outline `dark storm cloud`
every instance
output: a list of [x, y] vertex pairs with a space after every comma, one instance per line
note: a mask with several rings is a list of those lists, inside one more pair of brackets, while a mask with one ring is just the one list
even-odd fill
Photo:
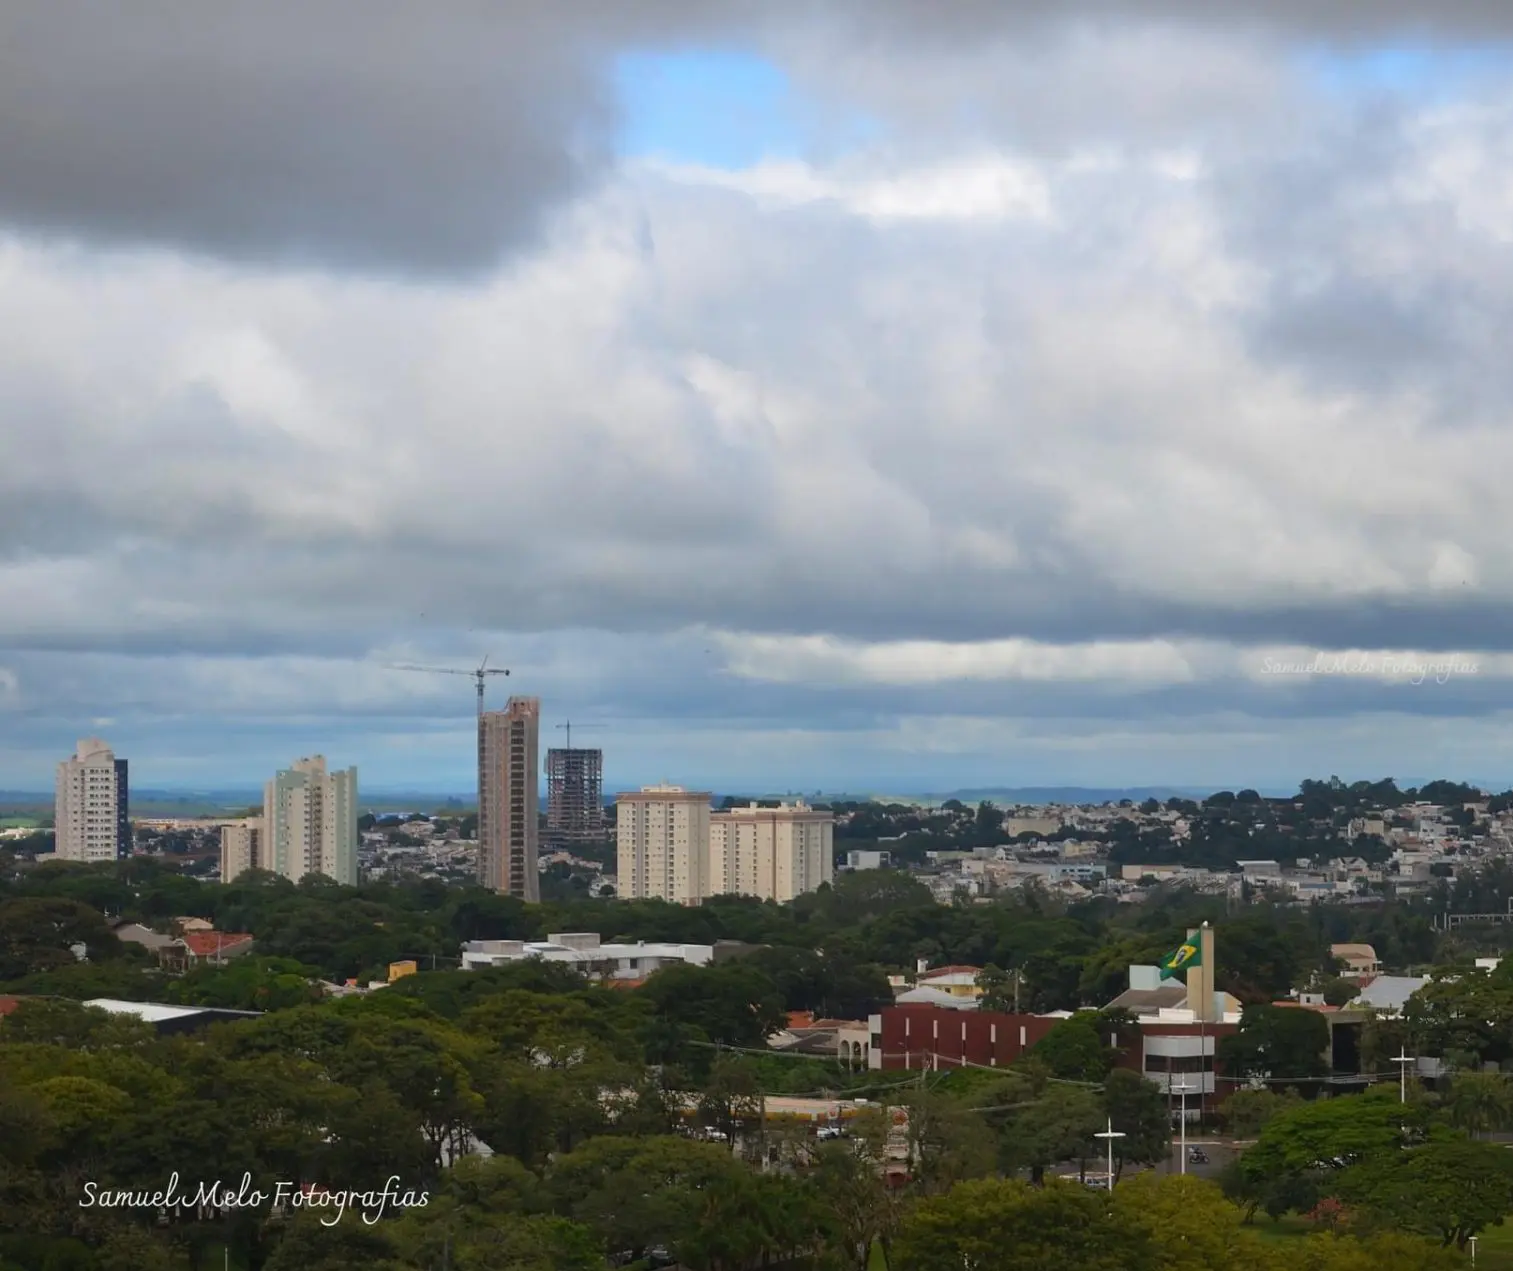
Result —
[[94, 0], [7, 0], [0, 8], [0, 216], [16, 225], [49, 233], [179, 247], [242, 258], [443, 272], [476, 271], [534, 230], [543, 209], [576, 190], [607, 152], [608, 112], [583, 48], [522, 6], [479, 3], [410, 4], [405, 0], [332, 0], [205, 4], [190, 0], [144, 0], [127, 8]]
[[650, 4], [375, 0], [141, 0], [127, 8], [97, 0], [0, 0], [0, 220], [29, 231], [117, 243], [165, 246], [241, 259], [450, 275], [484, 270], [540, 230], [542, 216], [594, 179], [611, 156], [614, 115], [609, 69], [616, 51], [771, 38], [799, 31], [846, 49], [975, 48], [985, 39], [1090, 20], [1272, 30], [1297, 38], [1377, 39], [1412, 31], [1449, 39], [1504, 38], [1513, 27], [1509, 6], [1500, 2], [1418, 3], [1125, 3], [1085, 0], [1075, 5], [838, 0], [821, 10], [791, 2], [752, 7], [733, 0], [661, 0]]

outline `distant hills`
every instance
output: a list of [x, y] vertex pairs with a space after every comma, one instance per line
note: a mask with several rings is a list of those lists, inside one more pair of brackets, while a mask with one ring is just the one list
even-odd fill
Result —
[[[1163, 801], [1174, 797], [1201, 800], [1216, 792], [1214, 787], [1155, 786], [1112, 788], [1063, 786], [1059, 787], [1002, 787], [962, 789], [939, 793], [911, 794], [877, 792], [826, 792], [805, 796], [809, 801], [852, 802], [870, 801], [923, 806], [938, 806], [950, 800], [956, 800], [968, 805], [989, 801], [999, 806], [1062, 804], [1066, 805], [1115, 803], [1127, 799], [1137, 803], [1152, 797]], [[1294, 793], [1293, 789], [1260, 789], [1259, 793], [1267, 797], [1279, 797]], [[797, 796], [770, 794], [749, 796], [759, 799], [789, 798]]]

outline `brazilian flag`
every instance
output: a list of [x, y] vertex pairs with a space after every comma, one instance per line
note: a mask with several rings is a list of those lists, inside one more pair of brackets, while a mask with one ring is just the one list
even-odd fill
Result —
[[1201, 946], [1199, 932], [1190, 932], [1184, 942], [1161, 961], [1160, 966], [1162, 980], [1170, 979], [1194, 967], [1201, 966]]

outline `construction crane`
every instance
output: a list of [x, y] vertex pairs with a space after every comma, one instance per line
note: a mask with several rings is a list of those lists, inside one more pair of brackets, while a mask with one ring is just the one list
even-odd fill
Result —
[[[571, 750], [571, 734], [573, 726], [569, 720], [567, 723], [554, 726], [559, 730], [566, 730], [566, 749]], [[595, 727], [590, 724], [589, 728]], [[581, 731], [584, 726], [580, 726]]]
[[467, 670], [408, 664], [387, 664], [387, 669], [468, 676], [475, 679], [477, 695], [477, 711], [480, 718], [484, 709], [484, 697], [486, 677], [492, 675], [509, 676], [509, 669], [491, 668], [487, 666], [487, 655], [475, 670]]

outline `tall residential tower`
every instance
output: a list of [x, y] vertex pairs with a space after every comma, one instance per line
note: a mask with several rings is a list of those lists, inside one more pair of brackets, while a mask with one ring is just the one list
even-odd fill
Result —
[[266, 786], [257, 865], [297, 882], [307, 874], [321, 874], [346, 885], [357, 884], [357, 768], [329, 773], [323, 755], [298, 759], [291, 768], [280, 771]]
[[128, 761], [116, 758], [106, 743], [96, 737], [79, 741], [73, 757], [58, 764], [55, 795], [56, 852], [60, 859], [86, 862], [111, 861], [131, 854], [131, 835], [128, 817]]
[[479, 745], [478, 878], [481, 885], [535, 904], [540, 899], [538, 860], [539, 761], [538, 756], [540, 700], [533, 697], [511, 697], [504, 711], [483, 712], [479, 717]]
[[709, 856], [711, 795], [671, 785], [659, 785], [617, 795], [617, 867], [619, 896], [624, 899], [659, 899], [696, 906], [709, 895]]
[[754, 803], [712, 814], [710, 825], [710, 895], [739, 894], [786, 902], [834, 880], [834, 814], [812, 808], [802, 802], [766, 809]]

